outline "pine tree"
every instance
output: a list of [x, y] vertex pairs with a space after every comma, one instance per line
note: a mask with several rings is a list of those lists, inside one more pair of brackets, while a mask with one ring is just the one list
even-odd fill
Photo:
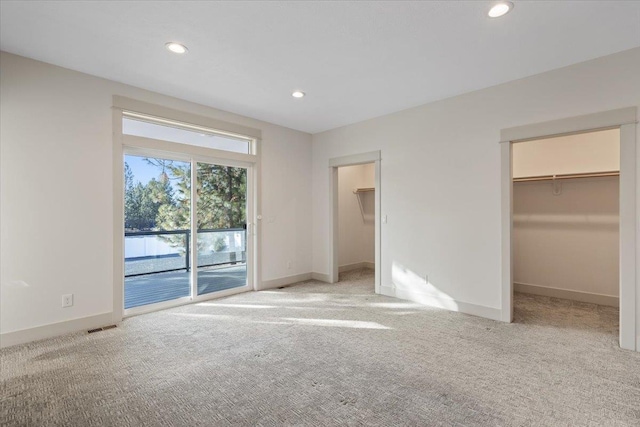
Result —
[[[169, 231], [190, 229], [191, 192], [191, 168], [189, 163], [147, 158], [146, 161], [159, 169], [159, 177], [150, 181], [145, 185], [140, 183], [134, 184], [134, 174], [125, 162], [125, 227], [129, 230], [156, 230]], [[244, 226], [246, 218], [247, 171], [243, 168], [198, 163], [197, 178], [197, 230], [240, 228]], [[177, 248], [185, 248], [184, 235], [163, 235], [162, 239]], [[217, 250], [224, 250], [224, 242], [215, 241], [214, 246]]]
[[162, 173], [158, 180], [153, 179], [145, 185], [139, 182], [134, 184], [134, 175], [129, 165], [125, 163], [124, 175], [125, 181], [125, 228], [129, 230], [152, 230], [158, 228], [156, 223], [159, 210], [162, 206], [171, 205], [173, 202], [172, 195], [173, 191], [167, 175]]
[[198, 223], [198, 229], [216, 229], [239, 228], [246, 223], [246, 192], [247, 184], [246, 169], [242, 168], [205, 164], [198, 164], [198, 201], [197, 205]]

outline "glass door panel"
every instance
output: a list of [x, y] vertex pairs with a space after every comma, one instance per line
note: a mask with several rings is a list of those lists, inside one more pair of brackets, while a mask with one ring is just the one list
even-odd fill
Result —
[[189, 162], [176, 161], [168, 159], [126, 155], [124, 167], [125, 197], [124, 203], [125, 211], [125, 257], [124, 264], [125, 274], [124, 305], [125, 309], [191, 296], [190, 263], [191, 166]]
[[197, 229], [197, 295], [205, 294], [247, 285], [247, 243], [246, 238], [247, 208], [247, 168], [224, 166], [197, 162], [197, 199], [196, 203]]

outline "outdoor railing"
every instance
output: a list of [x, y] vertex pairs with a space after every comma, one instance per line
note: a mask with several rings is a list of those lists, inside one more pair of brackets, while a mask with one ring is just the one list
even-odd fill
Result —
[[[125, 232], [125, 277], [129, 277], [183, 270], [190, 271], [190, 260], [191, 230], [172, 230], [170, 231], [135, 231]], [[227, 229], [206, 229], [198, 230], [198, 242], [197, 267], [208, 267], [229, 264], [233, 264], [246, 261], [246, 230], [242, 228], [231, 228]]]

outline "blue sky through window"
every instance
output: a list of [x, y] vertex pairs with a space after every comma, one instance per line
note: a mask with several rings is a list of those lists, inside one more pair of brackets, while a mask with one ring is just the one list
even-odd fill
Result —
[[125, 155], [125, 161], [130, 168], [134, 176], [133, 183], [135, 186], [139, 182], [145, 185], [153, 178], [157, 180], [160, 173], [159, 169], [156, 167], [147, 163], [144, 157]]
[[[159, 167], [149, 164], [145, 159], [148, 157], [144, 157], [129, 155], [125, 155], [125, 161], [129, 166], [133, 174], [133, 183], [135, 186], [139, 182], [145, 186], [152, 178], [158, 180], [161, 173], [161, 169]], [[174, 161], [174, 164], [180, 165], [182, 164], [187, 165], [187, 162]], [[171, 174], [169, 174], [170, 178]]]

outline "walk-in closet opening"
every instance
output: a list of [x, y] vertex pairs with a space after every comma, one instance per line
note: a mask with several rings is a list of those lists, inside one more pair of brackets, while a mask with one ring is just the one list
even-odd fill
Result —
[[339, 279], [360, 277], [369, 278], [373, 288], [375, 265], [375, 163], [338, 167], [338, 222], [339, 234], [338, 251]]
[[514, 321], [519, 322], [535, 316], [551, 326], [596, 329], [607, 335], [617, 335], [619, 326], [620, 264], [620, 128], [612, 129], [514, 143], [512, 148], [513, 212], [512, 220]]
[[341, 276], [362, 273], [371, 282], [376, 294], [381, 292], [381, 272], [380, 268], [381, 250], [381, 217], [380, 213], [381, 199], [381, 151], [355, 154], [329, 159], [330, 196], [329, 201], [330, 222], [329, 243], [329, 256], [332, 266], [330, 274], [324, 279], [331, 283], [339, 282]]

